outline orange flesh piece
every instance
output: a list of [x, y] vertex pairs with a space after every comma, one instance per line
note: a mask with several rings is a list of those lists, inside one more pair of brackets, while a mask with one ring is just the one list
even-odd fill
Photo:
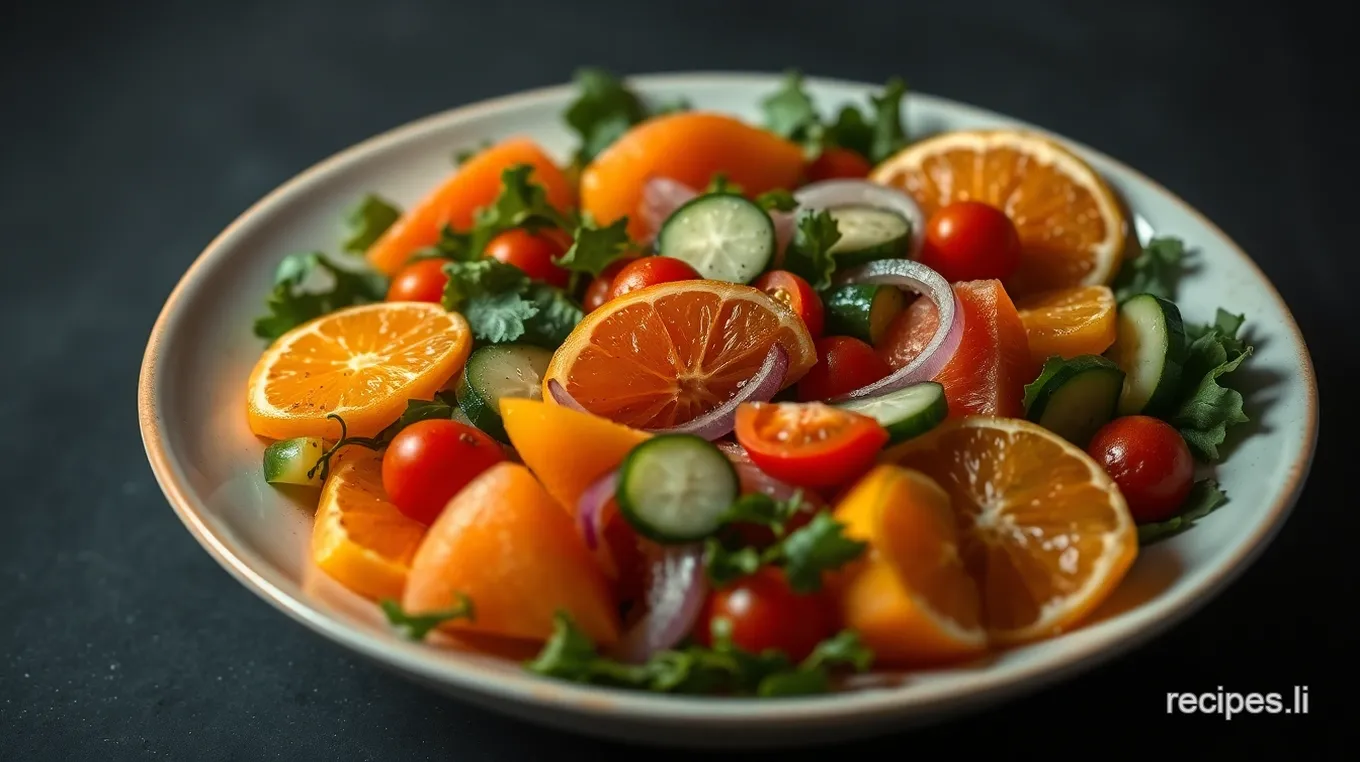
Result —
[[460, 231], [471, 228], [477, 210], [494, 202], [501, 190], [501, 176], [505, 169], [527, 163], [535, 168], [529, 179], [544, 187], [548, 202], [561, 212], [569, 209], [575, 203], [575, 191], [563, 172], [537, 144], [525, 137], [508, 139], [479, 153], [454, 171], [445, 181], [403, 214], [369, 249], [366, 255], [371, 265], [390, 276], [400, 269], [417, 250], [436, 243], [445, 223]]
[[587, 166], [581, 176], [581, 200], [583, 211], [591, 213], [601, 226], [628, 216], [630, 235], [638, 239], [649, 233], [638, 212], [645, 182], [654, 177], [666, 177], [699, 189], [706, 187], [716, 173], [722, 173], [750, 196], [774, 189], [796, 187], [803, 171], [804, 159], [801, 147], [774, 134], [725, 115], [701, 112], [688, 112], [654, 118], [634, 127]]
[[1093, 270], [1094, 262], [1084, 253], [1107, 238], [1108, 232], [1097, 201], [1088, 190], [1051, 167], [1032, 162], [1027, 155], [1007, 148], [997, 148], [981, 154], [970, 150], [954, 150], [929, 157], [922, 162], [921, 171], [901, 177], [902, 187], [917, 200], [927, 218], [943, 206], [958, 200], [981, 200], [1005, 211], [1017, 228], [1024, 251], [1019, 269], [1006, 284], [1018, 294], [1078, 284]]
[[722, 299], [719, 295], [697, 290], [621, 307], [595, 328], [590, 345], [583, 348], [575, 360], [565, 390], [590, 410], [613, 421], [641, 428], [667, 428], [693, 419], [730, 399], [758, 370], [770, 349], [760, 338], [770, 336], [781, 326], [776, 316], [742, 299]]
[[[972, 414], [1023, 417], [1023, 387], [1035, 378], [1038, 371], [1030, 355], [1026, 333], [1015, 307], [998, 280], [955, 283], [953, 287], [962, 307], [963, 334], [958, 350], [933, 379], [944, 386], [951, 417]], [[929, 299], [919, 298], [897, 317], [880, 343], [879, 354], [895, 369], [903, 367], [918, 355], [935, 332], [938, 322], [937, 309]]]
[[[1102, 557], [1105, 534], [1116, 520], [1105, 491], [1091, 482], [1090, 468], [1048, 440], [998, 430], [970, 427], [948, 430], [936, 447], [913, 452], [900, 460], [901, 465], [920, 469], [933, 476], [950, 497], [960, 528], [960, 553], [964, 564], [981, 589], [984, 620], [988, 630], [1020, 629], [1037, 621], [1044, 604], [1077, 591], [1091, 574], [1094, 562]], [[1132, 553], [1122, 563], [1132, 563]]]

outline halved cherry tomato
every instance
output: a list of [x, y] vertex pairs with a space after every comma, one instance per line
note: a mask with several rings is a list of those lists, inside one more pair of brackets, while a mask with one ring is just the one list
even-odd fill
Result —
[[583, 309], [588, 313], [601, 306], [610, 299], [614, 281], [621, 270], [637, 258], [636, 256], [626, 256], [616, 260], [604, 268], [599, 275], [592, 280], [586, 289], [583, 301]]
[[928, 221], [920, 261], [935, 270], [950, 282], [992, 279], [1006, 280], [1019, 265], [1021, 245], [1017, 229], [1006, 213], [985, 203], [974, 201], [958, 201], [938, 210]]
[[382, 480], [384, 489], [392, 503], [402, 513], [413, 520], [429, 525], [438, 517], [448, 503], [462, 488], [488, 468], [506, 459], [505, 449], [493, 439], [474, 427], [448, 419], [432, 419], [415, 423], [405, 428], [393, 438], [382, 460]]
[[872, 170], [872, 165], [867, 159], [856, 151], [839, 147], [827, 147], [807, 169], [808, 181], [816, 181], [841, 178], [852, 179], [866, 178]]
[[811, 337], [815, 340], [821, 337], [824, 327], [824, 308], [819, 297], [806, 280], [795, 274], [784, 270], [773, 270], [761, 276], [753, 285], [792, 309], [803, 321]]
[[502, 233], [491, 240], [486, 247], [485, 255], [518, 268], [531, 278], [561, 288], [566, 288], [570, 277], [569, 271], [556, 265], [555, 260], [565, 253], [571, 244], [570, 236], [557, 229], [545, 229], [533, 233], [517, 228]]
[[626, 293], [659, 284], [687, 280], [696, 280], [702, 277], [692, 266], [682, 260], [664, 256], [648, 256], [636, 260], [626, 265], [614, 279], [610, 295], [611, 300]]
[[738, 406], [735, 428], [736, 438], [756, 465], [771, 476], [797, 486], [815, 488], [831, 487], [845, 483], [859, 476], [870, 467], [889, 437], [885, 429], [871, 418], [820, 403], [746, 403]]
[[715, 619], [725, 619], [730, 626], [732, 645], [751, 653], [759, 653], [767, 649], [776, 649], [784, 652], [794, 662], [800, 661], [810, 654], [821, 641], [834, 633], [834, 619], [826, 599], [820, 594], [800, 595], [793, 591], [780, 570], [772, 567], [764, 567], [756, 573], [710, 593], [697, 624], [695, 637], [702, 644], [712, 646], [712, 625]]
[[1088, 452], [1107, 472], [1119, 487], [1128, 504], [1130, 512], [1137, 523], [1163, 521], [1174, 515], [1184, 502], [1194, 483], [1194, 461], [1185, 441], [1176, 429], [1163, 421], [1147, 416], [1135, 415], [1118, 418], [1108, 423], [1097, 432], [1088, 447]]
[[437, 303], [441, 301], [448, 275], [442, 271], [448, 260], [440, 258], [432, 258], [420, 260], [406, 266], [393, 277], [386, 298], [388, 302], [403, 301], [432, 302]]
[[879, 380], [890, 374], [893, 370], [875, 351], [869, 344], [855, 338], [843, 336], [829, 336], [818, 340], [815, 345], [819, 359], [798, 384], [798, 398], [803, 401], [826, 400], [855, 390]]

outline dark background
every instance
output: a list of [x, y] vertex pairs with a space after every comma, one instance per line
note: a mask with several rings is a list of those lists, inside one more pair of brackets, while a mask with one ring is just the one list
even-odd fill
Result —
[[[1313, 348], [1327, 414], [1311, 480], [1294, 515], [1268, 553], [1227, 592], [1174, 632], [1092, 674], [986, 714], [877, 743], [885, 755], [989, 748], [1088, 755], [1119, 747], [1177, 759], [1205, 742], [1220, 756], [1320, 744], [1337, 757], [1355, 701], [1335, 675], [1354, 661], [1351, 629], [1339, 623], [1354, 599], [1355, 503], [1344, 489], [1356, 415], [1344, 396], [1358, 370], [1345, 300], [1354, 277], [1355, 183], [1353, 47], [1339, 18], [1314, 3], [1068, 2], [577, 2], [530, 0], [511, 3], [315, 2], [51, 3], [0, 11], [0, 246], [3, 334], [0, 369], [0, 464], [0, 757], [20, 759], [594, 758], [617, 747], [524, 725], [438, 697], [354, 658], [285, 618], [231, 579], [183, 530], [152, 479], [139, 439], [132, 400], [144, 342], [165, 296], [202, 247], [252, 202], [304, 168], [363, 138], [420, 116], [495, 95], [564, 81], [580, 63], [600, 64], [624, 73], [705, 69], [777, 71], [794, 64], [814, 74], [877, 81], [900, 72], [914, 88], [1013, 114], [1089, 144], [1145, 171], [1215, 220], [1261, 264], [1290, 304]], [[1289, 691], [1293, 684], [1311, 685], [1312, 713], [1306, 717], [1167, 717], [1163, 697], [1174, 690]]]

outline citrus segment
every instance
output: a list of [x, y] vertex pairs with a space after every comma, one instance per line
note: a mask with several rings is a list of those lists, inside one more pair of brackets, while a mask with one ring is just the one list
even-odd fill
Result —
[[750, 196], [779, 188], [794, 188], [803, 172], [804, 158], [801, 147], [768, 131], [750, 125], [729, 115], [700, 112], [687, 112], [650, 119], [630, 130], [592, 161], [581, 174], [581, 208], [603, 226], [625, 217], [629, 218], [628, 234], [636, 240], [656, 231], [649, 231], [638, 209], [646, 182], [653, 177], [669, 178], [694, 188], [705, 188], [719, 172]]
[[365, 253], [369, 264], [390, 276], [403, 267], [417, 250], [437, 243], [443, 226], [448, 225], [457, 230], [466, 230], [472, 227], [476, 211], [493, 203], [502, 190], [502, 175], [505, 170], [526, 163], [534, 168], [529, 180], [543, 187], [548, 202], [559, 211], [565, 211], [575, 202], [575, 190], [565, 174], [537, 144], [528, 138], [516, 137], [507, 139], [476, 154], [458, 168], [443, 182], [401, 216]]
[[351, 436], [373, 436], [399, 417], [409, 399], [429, 399], [462, 368], [470, 349], [470, 330], [463, 317], [434, 304], [407, 302], [370, 304], [339, 310], [297, 327], [276, 340], [257, 362], [248, 382], [248, 419], [251, 430], [257, 435], [277, 439], [310, 436], [338, 439], [339, 425], [326, 417], [332, 413], [342, 417]]
[[1079, 286], [1035, 294], [1018, 300], [1016, 304], [1020, 319], [1025, 328], [1032, 359], [1037, 365], [1054, 355], [1069, 358], [1086, 354], [1101, 355], [1115, 342], [1117, 330], [1117, 305], [1112, 291], [1106, 286]]
[[686, 281], [653, 286], [613, 299], [582, 320], [554, 355], [545, 378], [545, 399], [552, 398], [547, 384], [554, 379], [585, 409], [619, 423], [638, 428], [667, 428], [685, 423], [723, 404], [752, 379], [775, 343], [782, 347], [790, 359], [783, 386], [797, 382], [817, 360], [813, 343], [802, 321], [789, 309], [758, 289], [715, 281]]
[[1017, 130], [972, 130], [949, 132], [916, 143], [880, 164], [870, 177], [873, 181], [905, 190], [917, 200], [926, 216], [957, 200], [983, 201], [1005, 211], [1017, 228], [1022, 244], [1021, 266], [1005, 285], [1016, 295], [1071, 286], [1109, 284], [1119, 268], [1127, 235], [1127, 223], [1116, 197], [1101, 176], [1079, 157], [1049, 138]]
[[449, 609], [465, 594], [474, 604], [475, 618], [450, 621], [440, 626], [446, 629], [545, 642], [552, 634], [554, 613], [564, 611], [595, 642], [608, 646], [618, 639], [618, 619], [607, 583], [576, 531], [572, 521], [523, 465], [504, 463], [490, 468], [470, 483], [449, 504], [429, 530], [414, 557], [402, 601], [403, 607], [413, 614]]
[[939, 662], [975, 654], [987, 647], [986, 633], [981, 629], [978, 589], [960, 560], [956, 523], [947, 493], [922, 473], [890, 465], [880, 465], [860, 480], [838, 503], [834, 515], [847, 524], [847, 535], [871, 544], [867, 562], [844, 577], [838, 598], [845, 625], [857, 631], [880, 663], [904, 666]]
[[[959, 318], [963, 320], [963, 334], [956, 352], [933, 379], [943, 385], [952, 417], [972, 414], [1017, 417], [1023, 415], [1023, 389], [1037, 376], [1038, 368], [1032, 360], [1024, 327], [1014, 305], [999, 280], [958, 282], [952, 287], [962, 308]], [[938, 313], [932, 300], [919, 298], [894, 320], [877, 347], [880, 354], [894, 369], [903, 367], [920, 354], [938, 327]]]
[[322, 571], [355, 593], [375, 600], [401, 597], [411, 560], [425, 532], [422, 525], [406, 517], [389, 502], [382, 485], [380, 454], [352, 447], [341, 451], [345, 458], [331, 473], [323, 487], [314, 521], [311, 548], [313, 560]]
[[959, 555], [980, 590], [982, 622], [993, 641], [1001, 644], [1027, 641], [1056, 634], [1075, 626], [1115, 589], [1137, 555], [1137, 530], [1117, 486], [1089, 456], [1051, 432], [1023, 420], [972, 416], [949, 421], [925, 436], [907, 442], [883, 454], [884, 461], [921, 471], [936, 481], [949, 496], [960, 531]]

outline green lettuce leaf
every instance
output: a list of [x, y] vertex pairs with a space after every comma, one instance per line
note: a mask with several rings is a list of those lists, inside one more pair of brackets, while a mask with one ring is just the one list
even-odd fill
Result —
[[400, 218], [401, 212], [399, 208], [375, 194], [368, 194], [346, 214], [347, 235], [343, 243], [343, 250], [354, 253], [363, 253], [394, 223]]
[[1195, 483], [1177, 515], [1160, 522], [1142, 524], [1138, 526], [1138, 538], [1140, 546], [1146, 546], [1179, 534], [1192, 526], [1199, 520], [1228, 502], [1228, 497], [1213, 479], [1204, 479]]
[[1117, 301], [1122, 302], [1132, 296], [1145, 293], [1174, 301], [1177, 282], [1184, 268], [1184, 261], [1187, 256], [1185, 246], [1180, 239], [1172, 237], [1159, 237], [1152, 239], [1135, 255], [1126, 260], [1112, 285]]
[[1180, 431], [1192, 451], [1199, 459], [1212, 462], [1220, 458], [1219, 447], [1225, 440], [1228, 427], [1249, 421], [1243, 407], [1243, 397], [1237, 390], [1220, 385], [1220, 379], [1238, 368], [1252, 354], [1253, 348], [1236, 336], [1245, 318], [1219, 309], [1214, 325], [1186, 326], [1188, 347], [1182, 375], [1180, 400], [1167, 420]]
[[784, 268], [806, 279], [814, 289], [821, 290], [830, 286], [837, 263], [831, 249], [841, 238], [838, 224], [833, 216], [826, 209], [812, 213], [801, 214], [797, 219], [794, 236], [787, 249]]

